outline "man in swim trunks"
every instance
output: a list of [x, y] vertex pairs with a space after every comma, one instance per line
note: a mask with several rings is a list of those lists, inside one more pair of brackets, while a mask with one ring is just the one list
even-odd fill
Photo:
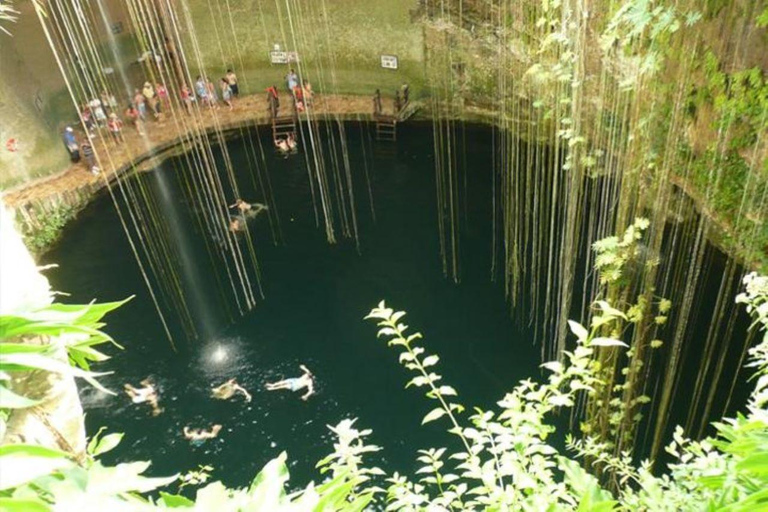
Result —
[[241, 386], [237, 383], [234, 378], [227, 381], [219, 386], [212, 388], [212, 396], [215, 398], [225, 400], [232, 398], [237, 393], [242, 393], [248, 403], [252, 398], [250, 394]]
[[144, 387], [136, 388], [129, 383], [124, 384], [125, 391], [135, 404], [148, 403], [152, 409], [153, 416], [159, 415], [162, 411], [158, 404], [158, 393], [147, 377], [139, 383]]
[[304, 373], [301, 377], [285, 379], [277, 382], [266, 384], [266, 389], [272, 391], [286, 389], [295, 392], [300, 390], [306, 388], [307, 392], [300, 398], [305, 401], [314, 393], [314, 375], [302, 364], [300, 367]]

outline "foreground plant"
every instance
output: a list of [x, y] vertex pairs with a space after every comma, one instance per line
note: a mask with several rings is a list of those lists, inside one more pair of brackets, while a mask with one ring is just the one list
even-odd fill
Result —
[[[458, 509], [523, 510], [715, 510], [743, 511], [768, 510], [768, 327], [768, 278], [751, 274], [745, 278], [746, 291], [737, 298], [753, 314], [764, 338], [750, 353], [750, 367], [755, 369], [757, 383], [744, 414], [714, 424], [718, 436], [698, 441], [687, 439], [679, 426], [667, 451], [675, 459], [661, 478], [652, 474], [650, 460], [635, 465], [630, 451], [614, 456], [613, 447], [590, 436], [580, 439], [567, 435], [569, 452], [597, 467], [608, 468], [621, 484], [615, 494], [606, 489], [578, 463], [559, 452], [546, 441], [556, 430], [549, 421], [555, 409], [573, 407], [579, 393], [592, 394], [601, 384], [592, 361], [597, 350], [627, 345], [616, 339], [595, 336], [601, 325], [593, 323], [591, 332], [577, 322], [568, 322], [576, 339], [576, 349], [565, 353], [565, 360], [542, 365], [551, 372], [545, 384], [524, 381], [498, 403], [500, 411], [478, 411], [462, 423], [457, 416], [465, 408], [456, 402], [456, 390], [438, 383], [442, 377], [433, 371], [438, 358], [415, 344], [422, 336], [418, 333], [407, 335], [408, 326], [400, 322], [405, 316], [381, 303], [367, 316], [378, 321], [379, 336], [387, 337], [389, 345], [401, 348], [400, 363], [417, 374], [406, 386], [426, 387], [426, 397], [440, 404], [426, 415], [423, 423], [446, 417], [451, 425], [446, 431], [459, 437], [461, 447], [450, 452], [451, 468], [446, 468], [444, 447], [420, 451], [423, 467], [416, 473], [428, 475], [416, 483], [402, 476], [391, 478], [387, 494], [388, 510], [443, 510]], [[624, 315], [603, 301], [596, 304], [602, 318]]]
[[[367, 317], [378, 322], [379, 335], [399, 350], [399, 362], [414, 374], [405, 387], [420, 388], [435, 407], [427, 412], [422, 422], [445, 421], [449, 435], [442, 446], [418, 450], [415, 479], [396, 473], [386, 479], [383, 471], [366, 463], [365, 455], [381, 449], [365, 442], [371, 431], [357, 429], [352, 418], [330, 427], [337, 438], [333, 453], [317, 464], [328, 480], [290, 493], [285, 490], [289, 477], [285, 453], [270, 461], [247, 488], [229, 488], [211, 479], [211, 468], [205, 465], [180, 477], [151, 478], [144, 475], [151, 462], [131, 462], [105, 467], [97, 458], [117, 445], [123, 434], [98, 434], [89, 442], [87, 459], [79, 461], [67, 453], [40, 446], [0, 445], [0, 510], [47, 511], [59, 510], [100, 511], [186, 510], [207, 511], [360, 511], [377, 504], [389, 510], [423, 511], [480, 510], [714, 510], [743, 511], [768, 510], [768, 286], [768, 278], [751, 274], [745, 279], [746, 291], [736, 300], [747, 305], [763, 335], [762, 341], [749, 352], [757, 381], [745, 414], [715, 424], [718, 436], [700, 441], [688, 440], [679, 427], [666, 451], [675, 458], [661, 477], [652, 474], [649, 460], [636, 466], [629, 451], [616, 456], [610, 447], [595, 437], [567, 436], [568, 456], [550, 444], [555, 428], [550, 419], [561, 409], [573, 407], [580, 395], [594, 393], [602, 384], [593, 365], [600, 351], [625, 348], [623, 341], [598, 335], [599, 323], [590, 330], [575, 322], [568, 323], [576, 340], [575, 349], [565, 353], [562, 361], [543, 364], [550, 374], [543, 384], [526, 379], [500, 400], [496, 411], [477, 410], [466, 418], [456, 390], [443, 382], [436, 370], [440, 358], [421, 346], [419, 333], [408, 334], [404, 312], [395, 311], [382, 302]], [[55, 317], [33, 315], [20, 324], [17, 318], [0, 317], [1, 334], [60, 335], [70, 322], [90, 340], [104, 340], [99, 333], [100, 317], [114, 305], [78, 310], [54, 306]], [[590, 471], [594, 465], [610, 469], [621, 484], [616, 492], [608, 491]], [[71, 362], [84, 363], [99, 359], [87, 343], [70, 352]], [[604, 301], [594, 305], [600, 318], [624, 315]], [[72, 371], [56, 365], [43, 371]], [[590, 461], [586, 469], [577, 460]], [[23, 371], [6, 366], [4, 371]]]

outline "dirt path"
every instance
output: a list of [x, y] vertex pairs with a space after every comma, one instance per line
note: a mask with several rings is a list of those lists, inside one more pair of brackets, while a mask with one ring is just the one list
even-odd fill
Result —
[[[102, 166], [103, 175], [94, 175], [87, 170], [84, 163], [74, 164], [58, 173], [28, 182], [3, 192], [1, 197], [8, 207], [14, 208], [29, 202], [42, 200], [93, 185], [107, 177], [113, 178], [115, 171], [121, 172], [130, 167], [131, 162], [141, 161], [197, 129], [213, 130], [217, 125], [225, 130], [252, 123], [269, 123], [265, 95], [242, 97], [235, 104], [235, 109], [231, 112], [226, 106], [205, 112], [200, 116], [191, 116], [178, 112], [176, 121], [171, 114], [161, 121], [148, 121], [145, 125], [146, 138], [140, 137], [133, 128], [126, 125], [124, 129], [125, 143], [117, 145], [109, 139], [96, 138], [95, 148]], [[371, 119], [371, 98], [358, 96], [316, 95], [312, 114], [318, 116], [335, 116], [352, 117], [359, 116], [363, 119]], [[284, 114], [289, 99], [284, 95], [280, 115]]]

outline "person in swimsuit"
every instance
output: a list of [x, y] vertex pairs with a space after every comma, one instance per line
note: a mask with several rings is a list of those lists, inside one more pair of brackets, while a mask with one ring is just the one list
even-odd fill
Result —
[[206, 440], [216, 438], [222, 427], [220, 424], [215, 424], [210, 430], [206, 430], [198, 428], [191, 428], [188, 426], [183, 427], [183, 433], [185, 438], [191, 441], [192, 444], [198, 446], [204, 443]]
[[242, 230], [243, 226], [240, 217], [230, 217], [229, 230], [230, 232], [235, 233], [236, 233]]
[[144, 387], [136, 388], [128, 383], [124, 384], [125, 391], [135, 404], [148, 403], [152, 409], [153, 416], [159, 415], [162, 411], [158, 404], [158, 395], [156, 390], [148, 378], [141, 381], [140, 384]]
[[293, 133], [288, 134], [288, 135], [286, 139], [286, 143], [288, 147], [291, 152], [296, 152], [297, 150], [297, 143], [295, 137]]
[[251, 204], [239, 198], [237, 198], [235, 204], [229, 205], [229, 209], [236, 208], [239, 210], [241, 217], [246, 218], [246, 217], [251, 218], [256, 216], [264, 210], [268, 210], [268, 206], [260, 203]]
[[275, 146], [282, 154], [286, 154], [290, 151], [290, 147], [286, 139], [282, 138], [276, 138], [274, 141]]
[[237, 393], [242, 393], [248, 403], [252, 400], [251, 395], [241, 386], [237, 383], [234, 378], [227, 381], [219, 386], [212, 388], [212, 396], [217, 399], [226, 400], [230, 399]]
[[281, 380], [273, 383], [266, 383], [266, 389], [272, 391], [286, 389], [295, 392], [305, 388], [307, 389], [306, 393], [300, 398], [306, 401], [314, 392], [314, 376], [303, 363], [300, 367], [304, 373], [300, 377]]

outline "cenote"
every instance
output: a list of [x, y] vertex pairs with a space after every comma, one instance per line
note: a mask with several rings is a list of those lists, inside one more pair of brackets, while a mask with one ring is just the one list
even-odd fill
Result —
[[[374, 325], [362, 318], [382, 299], [395, 308], [407, 310], [407, 324], [424, 334], [427, 350], [440, 356], [440, 373], [459, 393], [462, 403], [488, 409], [522, 379], [540, 377], [541, 350], [527, 315], [511, 313], [501, 280], [492, 274], [492, 201], [494, 131], [488, 126], [465, 125], [463, 151], [467, 165], [460, 251], [461, 279], [457, 285], [444, 275], [440, 253], [435, 186], [432, 124], [411, 123], [401, 126], [397, 144], [373, 142], [369, 124], [350, 122], [345, 125], [360, 243], [340, 237], [338, 244], [330, 244], [315, 219], [304, 154], [281, 158], [268, 150], [265, 161], [280, 224], [277, 237], [265, 213], [247, 221], [260, 267], [262, 296], [253, 310], [240, 317], [221, 297], [215, 278], [220, 263], [208, 256], [206, 234], [199, 227], [200, 203], [184, 189], [185, 180], [193, 179], [183, 154], [167, 158], [159, 168], [132, 177], [158, 198], [168, 192], [173, 201], [158, 201], [160, 215], [183, 233], [186, 274], [193, 276], [193, 313], [199, 336], [190, 336], [169, 316], [177, 350], [170, 344], [150, 298], [110, 196], [104, 193], [86, 208], [44, 260], [60, 265], [48, 273], [54, 289], [69, 293], [68, 302], [110, 301], [137, 296], [108, 317], [109, 332], [125, 349], [109, 351], [112, 358], [95, 369], [114, 372], [101, 379], [113, 391], [150, 376], [158, 385], [163, 413], [153, 418], [146, 407], [136, 406], [122, 393], [112, 396], [82, 385], [81, 394], [89, 433], [103, 427], [126, 434], [120, 447], [106, 456], [107, 461], [153, 460], [151, 475], [172, 474], [206, 464], [214, 466], [214, 477], [231, 486], [245, 486], [266, 461], [287, 450], [294, 484], [318, 478], [314, 463], [332, 451], [333, 437], [327, 427], [345, 418], [358, 418], [357, 427], [374, 429], [370, 441], [384, 449], [371, 459], [389, 471], [413, 474], [415, 449], [433, 447], [441, 424], [419, 425], [430, 406], [418, 390], [403, 388], [410, 375], [397, 364], [397, 353], [376, 336]], [[247, 140], [234, 131], [226, 144], [242, 198], [259, 201]], [[317, 393], [304, 403], [294, 393], [265, 391], [265, 383], [300, 374], [299, 365], [306, 364], [316, 376]], [[253, 401], [215, 401], [210, 396], [210, 387], [233, 377], [253, 394]], [[224, 426], [220, 437], [194, 447], [181, 434], [185, 425], [206, 427], [217, 422]], [[701, 289], [716, 286], [723, 262], [712, 248], [710, 279]], [[741, 408], [747, 392], [739, 387], [728, 412]], [[685, 365], [679, 394], [693, 384]], [[714, 294], [699, 315], [706, 317], [714, 306]], [[684, 412], [672, 412], [672, 422], [684, 420]], [[696, 359], [695, 351], [686, 350], [685, 358]], [[739, 359], [736, 349], [727, 360]], [[744, 332], [743, 318], [735, 328]]]

